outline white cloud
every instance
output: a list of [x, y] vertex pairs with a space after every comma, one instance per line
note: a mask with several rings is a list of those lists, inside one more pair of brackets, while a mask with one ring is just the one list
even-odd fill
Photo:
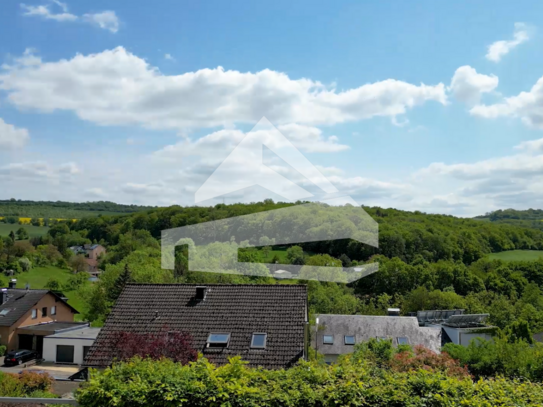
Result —
[[97, 198], [103, 198], [107, 196], [107, 193], [101, 188], [90, 188], [85, 191], [85, 194], [90, 197]]
[[543, 138], [540, 139], [527, 141], [525, 141], [520, 143], [519, 145], [515, 146], [515, 149], [526, 151], [526, 152], [531, 153], [543, 152]]
[[21, 7], [24, 11], [24, 16], [36, 16], [51, 20], [60, 21], [75, 21], [79, 18], [76, 15], [69, 13], [66, 4], [58, 1], [53, 2], [63, 10], [59, 13], [52, 13], [48, 5], [29, 6], [25, 4], [21, 4]]
[[498, 85], [499, 80], [497, 76], [480, 74], [473, 68], [467, 65], [458, 68], [455, 72], [448, 90], [452, 91], [455, 98], [462, 102], [472, 105], [479, 103], [482, 93], [492, 92]]
[[165, 75], [142, 59], [119, 47], [91, 55], [77, 55], [69, 60], [46, 62], [33, 66], [19, 65], [9, 67], [4, 73], [0, 73], [0, 89], [5, 90], [11, 103], [20, 108], [31, 108], [43, 111], [67, 110], [75, 112], [81, 119], [104, 125], [139, 125], [150, 128], [163, 128], [182, 129], [186, 127], [210, 127], [239, 122], [254, 123], [264, 116], [277, 125], [297, 122], [310, 125], [328, 124], [367, 119], [377, 116], [394, 116], [404, 114], [408, 110], [427, 101], [446, 103], [445, 85], [415, 85], [392, 79], [382, 81], [339, 92], [311, 79], [291, 79], [286, 74], [266, 69], [257, 73], [228, 71], [221, 68], [200, 70], [179, 75]]
[[175, 59], [171, 54], [167, 53], [166, 53], [164, 57], [166, 60], [175, 61]]
[[5, 122], [1, 117], [0, 119], [0, 150], [5, 149], [11, 149], [22, 148], [26, 143], [29, 139], [29, 133], [27, 129], [23, 128], [17, 128], [14, 126]]
[[522, 92], [516, 96], [506, 98], [500, 103], [489, 105], [476, 105], [469, 111], [472, 115], [485, 118], [492, 119], [500, 117], [507, 117], [520, 118], [525, 124], [538, 129], [543, 129], [543, 77], [541, 77], [531, 89], [529, 92]]
[[41, 161], [37, 162], [11, 163], [0, 167], [0, 178], [7, 178], [11, 181], [20, 180], [27, 180], [44, 181], [42, 180], [58, 181], [62, 179], [66, 180], [79, 173], [79, 169], [75, 163], [68, 163], [57, 166], [56, 167], [45, 162]]
[[108, 30], [113, 33], [116, 33], [119, 29], [119, 20], [114, 11], [109, 10], [98, 13], [90, 14], [83, 14], [83, 20], [92, 24], [96, 25], [101, 28]]
[[494, 62], [499, 62], [503, 56], [509, 53], [513, 49], [522, 43], [527, 41], [529, 39], [529, 35], [527, 27], [524, 23], [515, 23], [515, 28], [512, 40], [505, 40], [497, 41], [491, 44], [488, 48], [486, 56], [487, 59]]

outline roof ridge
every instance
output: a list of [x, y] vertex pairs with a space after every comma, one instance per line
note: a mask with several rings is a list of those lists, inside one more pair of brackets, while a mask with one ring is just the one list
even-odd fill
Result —
[[143, 283], [132, 282], [125, 284], [128, 286], [190, 286], [206, 286], [243, 287], [307, 287], [307, 284], [234, 284], [204, 283]]

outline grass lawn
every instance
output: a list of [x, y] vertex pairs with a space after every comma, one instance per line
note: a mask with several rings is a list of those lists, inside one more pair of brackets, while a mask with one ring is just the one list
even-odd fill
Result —
[[[51, 279], [56, 279], [62, 284], [66, 283], [72, 274], [69, 270], [59, 268], [52, 266], [48, 266], [44, 267], [37, 267], [28, 272], [18, 274], [13, 278], [17, 278], [17, 288], [25, 288], [26, 284], [29, 283], [31, 289], [40, 289], [45, 288], [46, 283]], [[82, 298], [78, 295], [76, 291], [63, 291], [67, 298], [70, 305], [79, 311], [82, 312], [85, 306]], [[83, 320], [80, 314], [75, 314], [75, 320], [78, 321]]]
[[[260, 252], [261, 257], [263, 263], [272, 263], [272, 260], [276, 255], [279, 260], [279, 264], [290, 264], [290, 263], [287, 257], [287, 250], [290, 246], [275, 246], [268, 254], [266, 257], [262, 251], [262, 247], [256, 247]], [[305, 252], [306, 255], [311, 256], [315, 254], [312, 252]]]
[[497, 253], [492, 253], [487, 256], [491, 259], [498, 259], [506, 261], [530, 261], [537, 260], [541, 257], [543, 257], [543, 251], [531, 250], [514, 250], [510, 251], [506, 251]]
[[10, 224], [0, 223], [0, 236], [8, 236], [12, 230], [15, 234], [20, 227], [25, 228], [30, 237], [35, 237], [44, 235], [48, 232], [49, 228], [44, 226], [41, 227], [30, 225]]

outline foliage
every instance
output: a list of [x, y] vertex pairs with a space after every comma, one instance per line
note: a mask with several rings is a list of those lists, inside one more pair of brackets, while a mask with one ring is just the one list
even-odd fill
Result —
[[539, 384], [502, 379], [473, 381], [469, 377], [460, 378], [447, 375], [441, 372], [429, 372], [423, 369], [406, 372], [400, 372], [379, 368], [367, 362], [359, 362], [348, 357], [331, 366], [317, 362], [300, 362], [293, 368], [286, 370], [269, 370], [248, 368], [239, 357], [233, 357], [226, 366], [216, 367], [204, 358], [183, 366], [166, 359], [155, 361], [147, 359], [135, 358], [123, 363], [118, 363], [101, 372], [92, 371], [90, 381], [82, 385], [75, 394], [80, 406], [87, 407], [114, 405], [120, 407], [140, 405], [152, 406], [239, 406], [384, 406], [409, 407], [466, 405], [475, 406], [526, 406], [539, 405], [543, 397], [543, 387]]
[[504, 336], [498, 336], [492, 341], [487, 341], [480, 339], [473, 340], [467, 347], [450, 343], [445, 345], [443, 350], [459, 361], [462, 365], [466, 365], [471, 373], [477, 376], [497, 376], [501, 375], [513, 378], [525, 378], [535, 381], [543, 381], [543, 344], [539, 343], [532, 345], [523, 340], [518, 340], [513, 342]]
[[196, 360], [198, 356], [198, 352], [194, 349], [192, 337], [189, 333], [171, 330], [164, 326], [159, 332], [118, 332], [111, 340], [116, 351], [115, 353], [118, 360], [125, 361], [135, 356], [157, 360], [167, 358], [177, 363], [186, 364]]
[[67, 282], [65, 283], [64, 288], [69, 291], [77, 290], [83, 286], [83, 285], [88, 283], [89, 274], [85, 272], [77, 272], [79, 273], [72, 274], [69, 278]]
[[19, 374], [15, 374], [0, 372], [0, 397], [16, 397], [35, 396], [39, 393], [38, 397], [42, 396], [49, 397], [56, 397], [49, 393], [52, 389], [53, 379], [48, 373], [40, 373], [28, 371], [24, 371]]
[[0, 345], [0, 357], [5, 355], [7, 347], [4, 345]]
[[28, 258], [24, 257], [23, 257], [19, 259], [18, 262], [21, 268], [22, 272], [28, 272], [32, 268], [32, 264]]
[[108, 292], [108, 294], [110, 301], [115, 302], [118, 298], [126, 285], [128, 283], [132, 281], [132, 277], [131, 272], [129, 268], [128, 263], [126, 263], [123, 270], [116, 280], [112, 288]]
[[88, 265], [83, 255], [75, 255], [70, 258], [69, 265], [72, 270], [77, 273], [87, 271], [88, 267]]
[[55, 291], [61, 291], [62, 289], [62, 284], [56, 279], [51, 278], [51, 279], [48, 280], [44, 288], [47, 288], [48, 290]]

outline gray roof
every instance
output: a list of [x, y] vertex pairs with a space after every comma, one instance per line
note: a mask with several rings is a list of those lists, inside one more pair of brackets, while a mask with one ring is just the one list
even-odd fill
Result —
[[14, 324], [40, 301], [48, 293], [56, 297], [59, 301], [64, 303], [70, 307], [75, 314], [79, 312], [72, 307], [55, 294], [45, 289], [40, 290], [30, 289], [29, 290], [23, 289], [7, 289], [7, 295], [8, 297], [6, 302], [0, 306], [0, 326], [10, 326]]
[[[353, 346], [344, 344], [344, 335], [355, 336], [355, 343], [360, 343], [373, 338], [387, 337], [393, 339], [393, 344], [397, 346], [397, 337], [407, 337], [410, 345], [421, 345], [436, 352], [440, 352], [441, 342], [441, 329], [420, 327], [416, 317], [381, 316], [347, 315], [322, 314], [317, 316], [319, 320], [319, 327], [317, 336], [319, 352], [325, 354], [343, 354], [353, 352]], [[323, 344], [323, 335], [334, 335], [334, 342], [331, 346]], [[311, 340], [315, 347], [315, 339]]]
[[90, 324], [86, 322], [56, 322], [51, 322], [43, 323], [32, 325], [26, 325], [23, 327], [19, 327], [17, 331], [26, 330], [24, 329], [35, 332], [51, 332], [56, 333], [74, 330], [75, 329], [80, 329], [86, 327]]
[[98, 335], [101, 329], [102, 328], [92, 328], [88, 326], [80, 329], [73, 329], [68, 331], [62, 332], [47, 336], [46, 338], [53, 338], [86, 339], [90, 339], [94, 340]]

